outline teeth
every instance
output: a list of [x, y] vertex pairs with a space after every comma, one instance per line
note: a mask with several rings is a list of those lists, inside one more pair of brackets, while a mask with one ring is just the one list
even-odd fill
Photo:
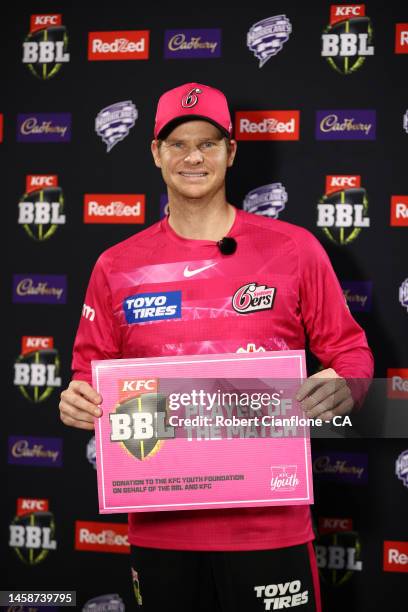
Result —
[[181, 172], [180, 174], [184, 176], [195, 177], [206, 176], [206, 173], [193, 173]]

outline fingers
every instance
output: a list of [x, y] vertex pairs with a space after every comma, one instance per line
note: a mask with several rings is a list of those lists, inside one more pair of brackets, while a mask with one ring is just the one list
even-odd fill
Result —
[[102, 416], [102, 412], [98, 406], [102, 401], [102, 396], [85, 381], [71, 381], [67, 389], [61, 393], [61, 400], [59, 406], [61, 419], [64, 424], [82, 429], [94, 429], [94, 417]]
[[306, 415], [311, 418], [319, 417], [328, 412], [332, 412], [331, 418], [337, 414], [344, 414], [337, 411], [341, 408], [351, 410], [353, 403], [350, 390], [345, 380], [339, 378], [334, 380], [327, 380], [322, 383], [314, 393], [304, 399], [301, 403]]
[[353, 408], [354, 402], [351, 396], [346, 399], [337, 406], [334, 410], [330, 410], [321, 414], [320, 417], [323, 421], [327, 420], [331, 421], [335, 416], [341, 416], [349, 414]]

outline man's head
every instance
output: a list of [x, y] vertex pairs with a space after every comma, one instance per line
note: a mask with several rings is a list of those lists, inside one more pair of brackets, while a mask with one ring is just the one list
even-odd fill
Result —
[[171, 193], [187, 198], [197, 199], [211, 197], [225, 187], [225, 174], [228, 167], [232, 166], [236, 151], [236, 142], [231, 139], [232, 129], [231, 120], [226, 99], [222, 92], [207, 86], [194, 83], [189, 83], [164, 93], [159, 100], [154, 131], [155, 138], [152, 143], [152, 152], [156, 166], [161, 168], [163, 177]]

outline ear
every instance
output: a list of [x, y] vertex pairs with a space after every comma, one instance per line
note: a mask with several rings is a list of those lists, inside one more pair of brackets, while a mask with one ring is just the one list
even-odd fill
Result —
[[236, 140], [233, 139], [229, 141], [229, 147], [228, 156], [227, 167], [231, 167], [233, 165], [237, 150], [237, 145], [238, 147]]
[[161, 168], [160, 150], [157, 139], [154, 139], [151, 144], [151, 150], [156, 167]]

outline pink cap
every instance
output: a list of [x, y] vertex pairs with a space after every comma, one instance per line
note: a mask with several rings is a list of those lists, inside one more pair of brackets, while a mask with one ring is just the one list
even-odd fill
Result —
[[204, 85], [196, 83], [187, 83], [166, 92], [160, 97], [157, 108], [154, 131], [154, 136], [156, 139], [165, 127], [174, 122], [174, 127], [185, 120], [202, 119], [206, 120], [218, 127], [223, 133], [230, 137], [232, 133], [232, 124], [227, 102], [226, 98], [220, 90]]

